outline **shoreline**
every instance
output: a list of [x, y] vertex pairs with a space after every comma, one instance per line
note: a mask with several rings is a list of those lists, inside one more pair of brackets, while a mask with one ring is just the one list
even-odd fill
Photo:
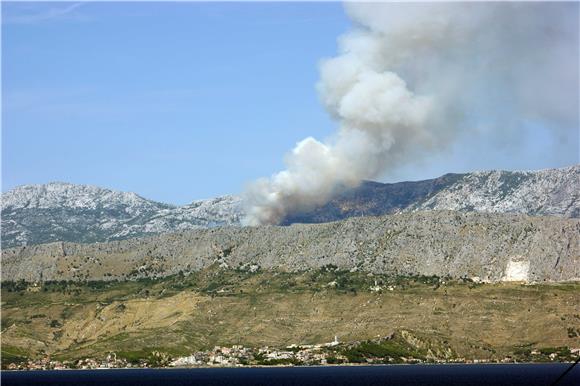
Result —
[[58, 369], [39, 369], [27, 370], [15, 369], [17, 370], [2, 369], [2, 371], [14, 373], [19, 372], [24, 373], [39, 372], [84, 371], [135, 370], [169, 370], [224, 369], [266, 369], [299, 368], [319, 368], [342, 367], [386, 367], [409, 366], [470, 366], [475, 365], [479, 366], [484, 365], [562, 365], [566, 364], [570, 365], [576, 363], [573, 361], [561, 361], [557, 362], [491, 362], [475, 363], [453, 362], [431, 363], [419, 363], [369, 364], [360, 364], [354, 363], [319, 365], [275, 365], [267, 366], [259, 365], [237, 366], [212, 366], [178, 367], [129, 367], [107, 368], [75, 369], [70, 368]]

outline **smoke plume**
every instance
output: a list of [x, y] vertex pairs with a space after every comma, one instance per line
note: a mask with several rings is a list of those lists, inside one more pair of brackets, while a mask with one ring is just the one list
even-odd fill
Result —
[[257, 180], [248, 187], [245, 193], [247, 212], [246, 225], [277, 224], [289, 213], [303, 211], [325, 203], [343, 189], [355, 187], [364, 179], [374, 179], [395, 168], [445, 150], [461, 135], [476, 133], [515, 139], [522, 125], [534, 121], [556, 130], [578, 129], [578, 3], [348, 3], [344, 6], [354, 25], [353, 29], [338, 39], [339, 55], [321, 62], [317, 89], [322, 103], [338, 124], [337, 133], [323, 142], [310, 137], [299, 142], [285, 159], [287, 168], [268, 179]]

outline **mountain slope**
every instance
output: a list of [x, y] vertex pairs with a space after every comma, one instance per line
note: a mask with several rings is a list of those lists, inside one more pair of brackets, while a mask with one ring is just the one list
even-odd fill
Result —
[[478, 172], [467, 174], [447, 189], [440, 191], [422, 202], [416, 203], [409, 208], [416, 210], [437, 209], [502, 213], [525, 213], [531, 215], [546, 215], [568, 217], [580, 217], [580, 166], [576, 165], [568, 168], [535, 171], [511, 172], [502, 171]]
[[374, 215], [373, 216], [420, 210], [451, 210], [499, 213], [518, 213], [532, 215], [545, 215], [572, 218], [580, 217], [580, 164], [564, 168], [535, 171], [488, 171], [463, 174], [449, 174], [430, 180], [384, 184], [373, 182], [364, 182], [356, 189], [344, 192], [326, 204], [306, 213], [294, 214], [287, 217], [283, 223], [288, 224], [299, 222], [304, 223], [318, 223], [338, 220], [350, 217]]
[[[292, 344], [316, 344], [332, 341], [336, 334], [341, 342], [399, 336], [404, 337], [415, 353], [426, 353], [431, 358], [502, 359], [509, 354], [516, 362], [549, 361], [555, 347], [579, 347], [578, 304], [579, 284], [526, 285], [503, 283], [499, 285], [477, 285], [433, 278], [404, 278], [324, 269], [293, 273], [262, 271], [253, 273], [211, 268], [191, 275], [169, 277], [164, 280], [97, 283], [48, 283], [33, 285], [3, 283], [2, 289], [2, 365], [28, 357], [44, 358], [47, 354], [56, 359], [103, 358], [114, 351], [119, 358], [146, 359], [153, 349], [174, 356], [188, 356], [199, 350], [236, 344], [255, 348], [265, 346], [282, 348]], [[377, 281], [385, 290], [373, 291]], [[561, 353], [554, 361], [566, 361]], [[403, 355], [399, 346], [394, 346], [398, 355]], [[545, 353], [532, 356], [531, 351]]]
[[393, 183], [381, 183], [369, 181], [365, 181], [357, 188], [344, 192], [326, 204], [308, 212], [291, 214], [284, 219], [283, 224], [288, 225], [294, 223], [319, 223], [339, 220], [351, 217], [370, 216], [377, 216], [407, 211], [411, 207], [448, 188], [465, 176], [461, 174], [447, 174], [438, 178], [428, 180]]
[[[244, 214], [242, 199], [237, 196], [225, 196], [212, 199], [195, 201], [188, 205], [177, 207], [148, 200], [133, 193], [118, 192], [90, 186], [61, 183], [18, 187], [2, 195], [2, 245], [6, 247], [60, 241], [80, 242], [84, 243], [115, 240], [193, 229], [240, 224]], [[357, 188], [342, 193], [328, 203], [305, 213], [292, 213], [281, 224], [330, 222], [352, 217], [381, 215], [422, 210], [449, 210], [558, 216], [563, 217], [580, 217], [580, 164], [565, 168], [517, 172], [491, 171], [462, 174], [449, 174], [430, 180], [387, 184], [365, 181]]]
[[192, 272], [215, 265], [241, 270], [276, 269], [287, 271], [300, 271], [332, 265], [346, 271], [370, 272], [377, 274], [477, 277], [487, 281], [518, 280], [535, 282], [573, 280], [580, 280], [580, 220], [552, 217], [449, 211], [429, 211], [374, 217], [352, 218], [337, 222], [318, 224], [295, 224], [290, 226], [226, 227], [202, 229], [135, 239], [93, 244], [54, 243], [3, 250], [2, 263], [3, 276], [12, 280], [40, 281], [45, 280], [102, 280], [165, 276], [182, 272]]
[[54, 241], [71, 241], [88, 243], [92, 242], [123, 239], [173, 231], [239, 223], [241, 210], [240, 199], [232, 196], [226, 196], [209, 200], [195, 201], [189, 205], [178, 207], [147, 200], [134, 193], [119, 192], [91, 186], [62, 183], [52, 183], [44, 185], [35, 185], [21, 186], [2, 195], [2, 243], [5, 248], [16, 245], [36, 244]]

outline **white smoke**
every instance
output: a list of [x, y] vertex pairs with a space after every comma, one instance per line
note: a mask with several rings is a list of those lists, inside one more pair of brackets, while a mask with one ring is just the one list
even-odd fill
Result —
[[578, 3], [347, 3], [345, 7], [356, 27], [339, 39], [339, 56], [322, 61], [317, 89], [323, 104], [339, 126], [337, 133], [324, 143], [310, 137], [298, 143], [285, 160], [288, 168], [267, 179], [260, 179], [249, 186], [245, 195], [247, 210], [246, 225], [277, 224], [289, 213], [303, 211], [324, 203], [342, 189], [355, 187], [364, 179], [377, 178], [389, 170], [446, 149], [461, 133], [479, 133], [509, 137], [509, 131], [517, 133], [522, 124], [530, 120], [547, 124], [556, 130], [578, 130]]

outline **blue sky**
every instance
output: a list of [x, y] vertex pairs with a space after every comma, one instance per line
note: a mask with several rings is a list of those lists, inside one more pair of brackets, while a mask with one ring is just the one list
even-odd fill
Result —
[[[240, 193], [247, 182], [283, 169], [283, 155], [307, 135], [325, 139], [337, 126], [320, 105], [315, 89], [319, 59], [335, 55], [337, 37], [348, 30], [351, 24], [340, 3], [102, 3], [2, 3], [2, 190], [7, 191], [17, 185], [58, 181], [89, 184], [138, 193], [147, 198], [177, 204], [228, 193]], [[578, 162], [578, 133], [566, 133], [556, 139], [542, 126], [529, 126], [516, 152], [501, 145], [502, 138], [485, 138], [474, 149], [472, 139], [459, 140], [449, 152], [399, 170], [383, 178], [388, 181], [428, 178], [445, 173], [494, 168], [511, 169], [531, 169], [563, 166]]]

